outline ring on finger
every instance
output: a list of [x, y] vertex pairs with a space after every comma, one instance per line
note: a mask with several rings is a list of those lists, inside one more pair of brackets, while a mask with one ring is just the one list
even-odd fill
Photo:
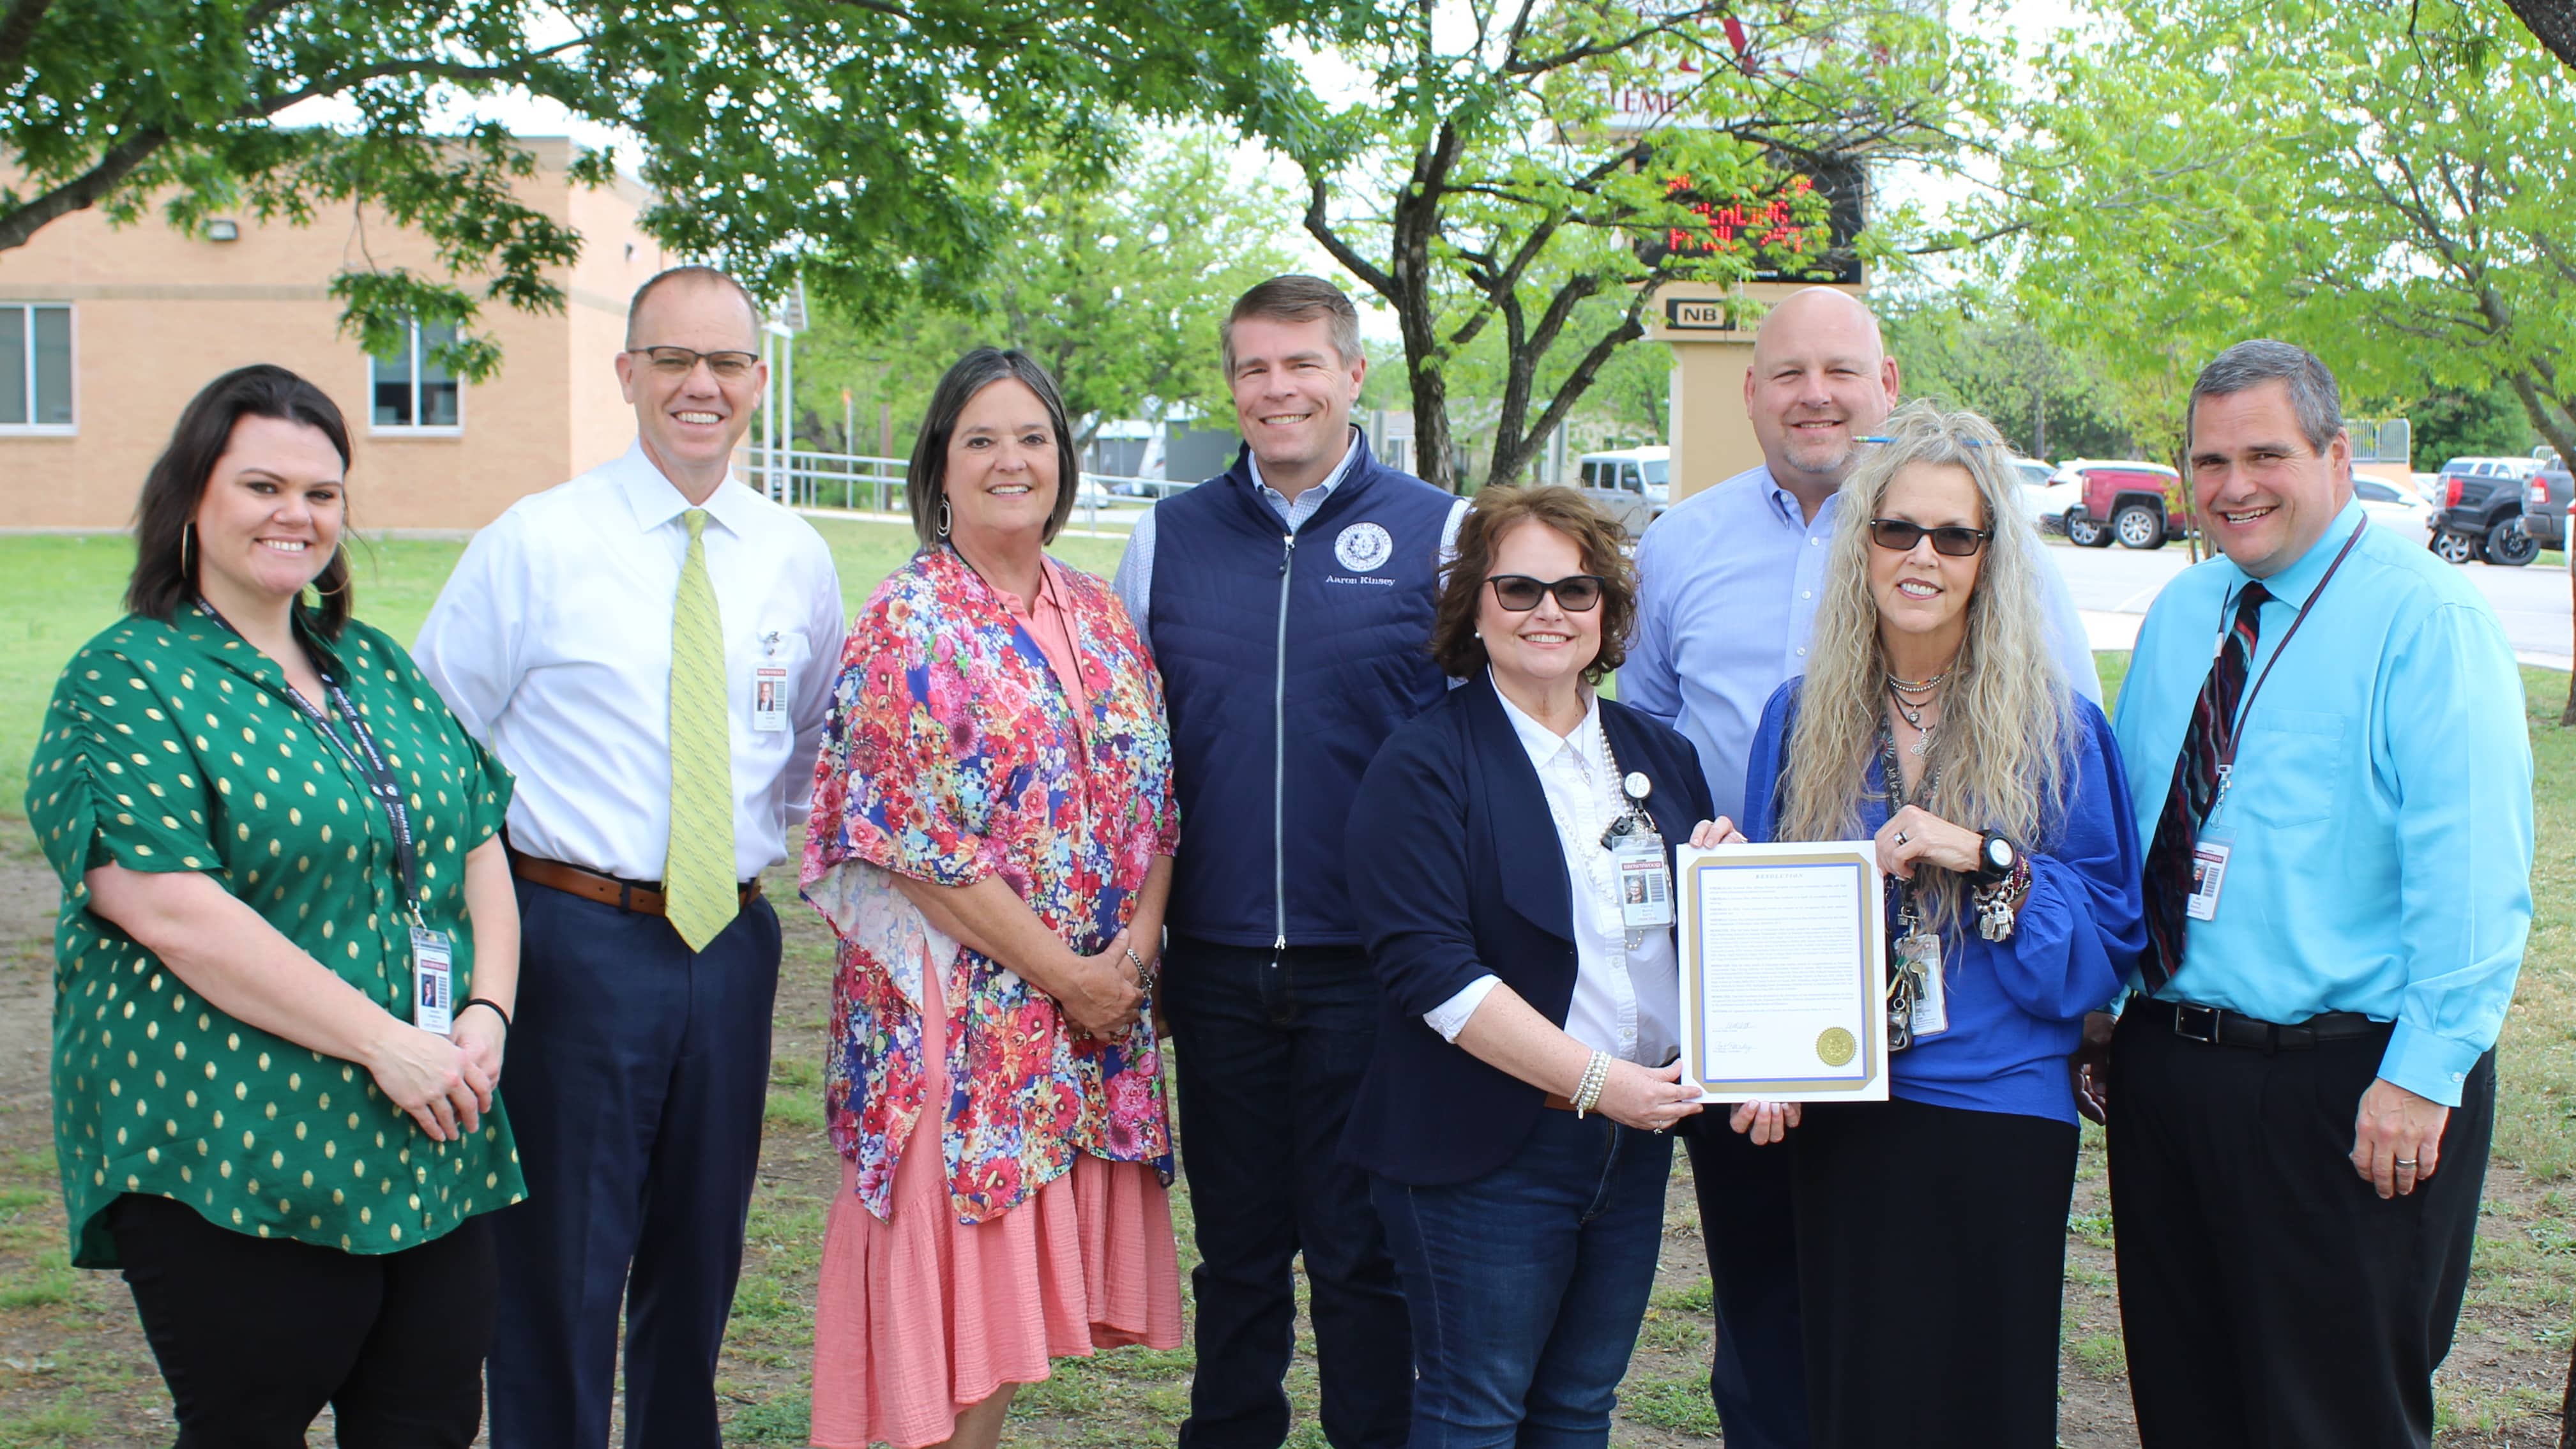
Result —
[[1906, 832], [1900, 831], [1894, 837], [1896, 844], [1903, 845], [1909, 843], [1909, 837]]

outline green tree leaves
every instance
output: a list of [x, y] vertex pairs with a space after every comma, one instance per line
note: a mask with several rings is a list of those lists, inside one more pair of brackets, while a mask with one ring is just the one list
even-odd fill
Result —
[[[182, 228], [233, 207], [298, 222], [343, 205], [426, 232], [452, 277], [356, 265], [334, 283], [350, 330], [378, 343], [414, 316], [470, 324], [487, 302], [542, 311], [562, 306], [560, 268], [579, 252], [580, 237], [514, 188], [526, 160], [491, 126], [455, 134], [434, 121], [461, 99], [521, 91], [642, 138], [641, 175], [661, 193], [644, 224], [677, 252], [713, 259], [768, 292], [801, 264], [816, 288], [858, 313], [877, 316], [903, 294], [962, 298], [1006, 221], [979, 192], [1023, 144], [1098, 163], [1124, 134], [1119, 115], [1172, 116], [1252, 104], [1272, 27], [1328, 24], [1333, 14], [1276, 0], [1099, 0], [1075, 8], [1029, 0], [695, 0], [649, 5], [523, 0], [12, 0], [0, 9], [0, 139], [14, 165], [0, 198], [0, 253], [83, 206], [129, 222], [156, 208]], [[470, 376], [487, 376], [498, 356], [468, 333], [444, 360]], [[282, 125], [280, 118], [315, 100], [341, 105], [353, 119], [327, 127]], [[576, 168], [576, 182], [603, 181], [617, 158], [592, 155]]]

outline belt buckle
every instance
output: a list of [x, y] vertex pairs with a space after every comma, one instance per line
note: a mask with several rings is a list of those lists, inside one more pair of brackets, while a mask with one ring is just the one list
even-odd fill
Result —
[[[2176, 1035], [2184, 1039], [2212, 1045], [2219, 1044], [2222, 1020], [2225, 1014], [2224, 1009], [2198, 1004], [2182, 1003], [2176, 1005], [2173, 1029]], [[2195, 1013], [2202, 1027], [2194, 1030]]]

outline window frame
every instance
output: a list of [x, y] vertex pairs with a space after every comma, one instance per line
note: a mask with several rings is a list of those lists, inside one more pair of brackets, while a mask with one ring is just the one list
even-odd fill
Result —
[[[465, 380], [450, 373], [456, 387], [456, 422], [452, 424], [384, 423], [376, 421], [376, 356], [362, 349], [363, 391], [369, 435], [402, 438], [460, 438], [465, 430]], [[415, 418], [421, 416], [422, 327], [417, 317], [406, 320], [412, 412]]]
[[[24, 423], [0, 423], [0, 437], [69, 437], [78, 435], [80, 422], [80, 383], [81, 339], [77, 304], [66, 301], [0, 298], [0, 307], [15, 308], [27, 314], [22, 336], [24, 377], [28, 391], [27, 413], [31, 421]], [[71, 395], [71, 421], [67, 423], [44, 423], [32, 421], [37, 415], [36, 397], [35, 332], [32, 313], [38, 308], [58, 308], [66, 313], [67, 371]]]

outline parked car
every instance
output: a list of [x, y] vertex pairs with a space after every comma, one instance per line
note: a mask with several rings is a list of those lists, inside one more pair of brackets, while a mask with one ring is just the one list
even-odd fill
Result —
[[2523, 505], [2530, 479], [2545, 466], [2539, 459], [2508, 457], [2463, 457], [2450, 459], [2442, 469], [2441, 513], [2431, 547], [2440, 556], [2456, 565], [2478, 560], [2509, 566], [2528, 565], [2541, 548], [2523, 524]]
[[1587, 489], [1616, 490], [1648, 499], [1653, 513], [1659, 515], [1669, 502], [1670, 447], [1652, 446], [1585, 454], [1579, 459], [1581, 486]]
[[2414, 544], [2427, 543], [2437, 518], [2437, 511], [2422, 497], [2379, 478], [2356, 475], [2354, 479], [2354, 496], [2372, 523], [2395, 531]]
[[2537, 548], [2569, 549], [2568, 519], [2572, 494], [2576, 494], [2576, 475], [2564, 463], [2552, 461], [2528, 482], [2523, 517], [2526, 532]]
[[2042, 533], [2064, 533], [2067, 511], [2082, 501], [2084, 489], [2080, 476], [2063, 473], [2045, 462], [2016, 458], [2012, 465], [2021, 475], [2020, 491], [2027, 513]]
[[2180, 474], [2172, 467], [2140, 461], [2073, 460], [2060, 469], [2055, 479], [2078, 482], [2083, 492], [2080, 501], [2070, 504], [2062, 515], [2064, 531], [2072, 542], [2085, 547], [2107, 547], [2115, 537], [2124, 547], [2150, 550], [2190, 534], [2188, 500]]

